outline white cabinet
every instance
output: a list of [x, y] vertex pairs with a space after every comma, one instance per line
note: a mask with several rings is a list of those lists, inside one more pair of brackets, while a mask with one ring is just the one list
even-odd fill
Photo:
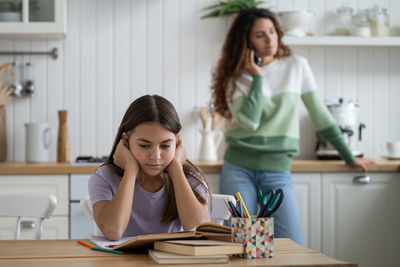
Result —
[[66, 0], [21, 0], [17, 1], [2, 1], [0, 4], [0, 36], [9, 36], [13, 37], [17, 36], [28, 37], [43, 36], [47, 37], [52, 36], [60, 37], [66, 35]]
[[321, 251], [321, 181], [321, 175], [318, 173], [292, 173], [292, 178], [300, 213], [302, 223], [304, 240], [304, 245], [318, 251]]
[[399, 227], [400, 223], [400, 210], [398, 206], [400, 202], [400, 173], [370, 173], [371, 184], [357, 184], [352, 181], [354, 173], [323, 173], [322, 178], [322, 193], [323, 197], [322, 208], [322, 252], [337, 259], [352, 262], [358, 263], [360, 267], [379, 266], [399, 266], [398, 256], [400, 235]]
[[[52, 194], [56, 196], [57, 200], [57, 206], [51, 218], [44, 221], [42, 239], [61, 239], [68, 238], [69, 226], [69, 217], [68, 196], [69, 190], [68, 175], [0, 175], [0, 194], [24, 194], [45, 195]], [[13, 239], [13, 233], [16, 222], [16, 218], [0, 218], [0, 239]], [[31, 226], [35, 222], [33, 218], [21, 218], [21, 239], [33, 239], [33, 234]]]

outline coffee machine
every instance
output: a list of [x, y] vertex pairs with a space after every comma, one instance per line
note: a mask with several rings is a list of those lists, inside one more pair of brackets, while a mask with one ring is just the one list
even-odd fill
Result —
[[[346, 102], [343, 98], [339, 98], [338, 103], [327, 103], [328, 110], [329, 110], [339, 127], [347, 144], [355, 157], [363, 157], [363, 152], [358, 150], [358, 144], [362, 139], [362, 131], [365, 127], [365, 124], [360, 122], [359, 117], [359, 108], [357, 104], [350, 100]], [[316, 155], [318, 159], [341, 159], [341, 158], [337, 150], [324, 140], [317, 134]]]

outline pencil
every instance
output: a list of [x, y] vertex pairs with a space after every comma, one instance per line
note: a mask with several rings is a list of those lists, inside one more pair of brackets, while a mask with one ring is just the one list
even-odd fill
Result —
[[122, 253], [124, 252], [110, 249], [107, 249], [95, 247], [91, 247], [92, 251], [93, 250], [99, 251], [112, 253], [117, 254], [124, 254]]
[[232, 217], [235, 217], [231, 209], [230, 208], [228, 203], [226, 199], [224, 199], [224, 202], [226, 206], [230, 213], [231, 213]]
[[81, 244], [90, 248], [92, 247], [96, 247], [95, 246], [86, 242], [81, 240], [77, 240], [77, 242]]
[[250, 218], [250, 216], [243, 200], [240, 194], [240, 192], [237, 192], [236, 194], [237, 196], [241, 202], [245, 217], [248, 218]]

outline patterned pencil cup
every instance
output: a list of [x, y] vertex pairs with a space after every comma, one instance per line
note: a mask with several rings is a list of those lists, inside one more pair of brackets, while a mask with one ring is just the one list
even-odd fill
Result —
[[273, 255], [274, 222], [273, 218], [259, 218], [255, 217], [249, 218], [237, 218], [235, 217], [231, 219], [232, 227], [232, 242], [241, 243], [245, 245], [245, 253], [239, 256], [247, 258], [261, 258], [272, 257]]

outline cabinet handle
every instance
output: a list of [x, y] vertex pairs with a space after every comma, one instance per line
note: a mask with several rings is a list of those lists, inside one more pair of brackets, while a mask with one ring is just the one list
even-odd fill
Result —
[[36, 225], [37, 224], [33, 221], [21, 221], [20, 224], [22, 229], [34, 229]]
[[371, 179], [370, 176], [366, 175], [356, 175], [358, 176], [354, 176], [353, 181], [353, 183], [367, 184], [371, 183]]

